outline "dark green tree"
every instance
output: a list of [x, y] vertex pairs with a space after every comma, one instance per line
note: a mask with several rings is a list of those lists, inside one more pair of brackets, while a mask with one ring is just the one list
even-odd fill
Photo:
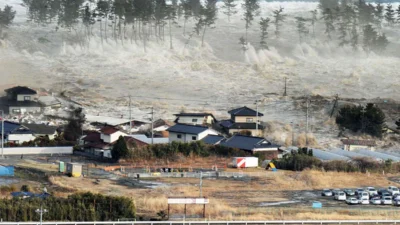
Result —
[[338, 3], [340, 3], [336, 0], [320, 0], [319, 7], [322, 11], [325, 11], [327, 9], [334, 9], [338, 7]]
[[312, 15], [311, 18], [310, 22], [311, 20], [311, 22], [313, 34], [313, 38], [315, 39], [315, 25], [318, 20], [318, 13], [317, 9], [310, 11]]
[[394, 24], [395, 20], [395, 10], [394, 10], [392, 5], [390, 4], [388, 4], [385, 10], [385, 16], [384, 14], [385, 19], [389, 25], [390, 26], [392, 26]]
[[280, 32], [282, 24], [285, 21], [286, 15], [284, 14], [283, 13], [284, 8], [280, 7], [278, 10], [274, 10], [273, 13], [275, 29], [275, 34], [278, 39], [280, 36]]
[[[217, 8], [216, 6], [217, 0], [207, 0], [205, 1], [205, 5], [201, 10], [201, 18], [199, 21], [203, 30], [202, 33], [202, 40], [201, 45], [204, 46], [204, 41], [206, 30], [206, 29], [211, 27], [211, 25], [215, 24], [215, 22], [217, 18]], [[201, 19], [201, 23], [200, 21]]]
[[111, 152], [112, 156], [113, 159], [117, 161], [120, 159], [126, 158], [130, 156], [128, 147], [127, 146], [125, 139], [123, 136], [120, 136], [114, 145]]
[[365, 122], [367, 124], [364, 124], [365, 128], [365, 133], [378, 137], [382, 137], [383, 131], [385, 127], [385, 115], [382, 110], [370, 102], [365, 108], [365, 114], [364, 112]]
[[83, 128], [82, 127], [85, 121], [85, 116], [82, 108], [76, 108], [71, 111], [69, 115], [68, 122], [68, 123], [65, 128], [64, 133], [64, 139], [68, 141], [77, 141], [80, 136], [81, 136], [83, 132]]
[[0, 7], [0, 40], [2, 37], [2, 33], [3, 29], [9, 27], [12, 23], [15, 17], [16, 13], [17, 12], [13, 10], [11, 6], [6, 5], [3, 10]]
[[389, 41], [387, 39], [386, 35], [383, 33], [382, 35], [378, 35], [378, 36], [375, 41], [374, 46], [375, 53], [376, 52], [383, 52], [386, 48], [389, 43]]
[[306, 27], [306, 19], [305, 19], [302, 17], [295, 17], [296, 21], [296, 26], [299, 37], [299, 41], [300, 43], [303, 41], [304, 35], [305, 37], [308, 33], [309, 32], [307, 28]]
[[267, 42], [268, 36], [268, 31], [270, 20], [268, 17], [266, 18], [261, 18], [260, 22], [259, 23], [261, 32], [260, 39], [260, 45], [262, 49], [269, 49]]
[[245, 22], [245, 41], [247, 44], [248, 40], [248, 30], [252, 24], [252, 22], [254, 19], [254, 17], [259, 15], [259, 8], [260, 8], [258, 0], [244, 0], [244, 3], [242, 3], [242, 7], [244, 11], [243, 19]]
[[228, 20], [230, 23], [230, 20], [231, 16], [235, 15], [238, 12], [235, 7], [238, 5], [234, 3], [236, 1], [234, 0], [223, 0], [224, 5], [221, 7], [224, 9], [223, 13], [228, 16]]
[[192, 5], [191, 5], [189, 0], [182, 0], [181, 3], [181, 7], [183, 11], [184, 18], [183, 31], [184, 36], [186, 32], [186, 24], [189, 18], [191, 18], [193, 14], [192, 13]]
[[97, 9], [98, 13], [97, 18], [99, 21], [100, 27], [100, 31], [101, 39], [103, 38], [102, 31], [103, 33], [102, 24], [103, 19], [104, 21], [104, 34], [106, 42], [107, 40], [107, 34], [108, 20], [108, 16], [110, 13], [111, 5], [110, 7], [110, 2], [107, 0], [101, 0], [97, 2]]
[[168, 21], [169, 30], [170, 44], [170, 49], [173, 49], [172, 36], [172, 24], [176, 24], [177, 14], [177, 9], [175, 5], [173, 4], [168, 6], [167, 5], [166, 12], [166, 18]]
[[368, 53], [372, 51], [370, 50], [373, 50], [375, 44], [378, 36], [376, 31], [375, 30], [372, 26], [373, 25], [367, 24], [369, 25], [365, 25], [363, 31], [363, 47], [364, 51]]
[[384, 8], [381, 3], [378, 3], [376, 7], [376, 10], [374, 11], [375, 23], [379, 28], [381, 28], [384, 16], [383, 14], [384, 10]]
[[60, 9], [58, 17], [58, 23], [60, 26], [70, 30], [78, 23], [78, 19], [80, 15], [80, 11], [83, 1], [84, 0], [60, 0], [61, 4], [60, 5]]
[[334, 15], [331, 9], [330, 8], [326, 8], [323, 12], [323, 17], [325, 25], [325, 34], [327, 34], [328, 38], [331, 39], [332, 39], [332, 34], [335, 30], [334, 23], [335, 20]]
[[357, 27], [354, 23], [353, 26], [351, 33], [351, 36], [350, 43], [354, 51], [357, 51], [358, 50], [359, 42], [359, 36], [358, 32]]
[[399, 129], [400, 131], [400, 119], [399, 117], [398, 121], [395, 122], [396, 126], [397, 124], [397, 129]]
[[397, 15], [397, 22], [400, 23], [400, 5], [399, 5], [396, 11]]

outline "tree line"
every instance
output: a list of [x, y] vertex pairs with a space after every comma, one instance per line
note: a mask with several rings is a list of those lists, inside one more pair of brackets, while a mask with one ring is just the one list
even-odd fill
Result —
[[[217, 7], [217, 0], [174, 0], [170, 1], [162, 0], [99, 0], [86, 2], [82, 0], [23, 0], [28, 10], [29, 20], [39, 25], [57, 24], [56, 30], [63, 28], [78, 35], [78, 30], [83, 30], [83, 38], [78, 42], [83, 45], [96, 34], [100, 36], [102, 42], [114, 41], [123, 44], [128, 41], [137, 43], [141, 42], [145, 50], [149, 41], [164, 42], [168, 39], [170, 48], [174, 48], [172, 40], [172, 27], [181, 28], [187, 44], [196, 35], [201, 37], [202, 46], [204, 45], [206, 34], [209, 29], [216, 27], [216, 20], [221, 12], [230, 21], [232, 17], [239, 16], [245, 23], [245, 33], [238, 39], [242, 49], [246, 51], [248, 47], [248, 31], [256, 22], [259, 27], [259, 41], [258, 46], [262, 49], [268, 49], [272, 38], [277, 40], [288, 35], [282, 31], [283, 26], [288, 26], [288, 16], [282, 7], [271, 10], [272, 16], [268, 17], [266, 12], [261, 12], [260, 5], [260, 0], [245, 0], [241, 1], [229, 0], [223, 0], [221, 7]], [[349, 46], [355, 51], [363, 50], [368, 53], [373, 52], [378, 53], [383, 52], [389, 43], [386, 34], [381, 30], [385, 26], [393, 29], [400, 21], [400, 7], [395, 10], [391, 4], [386, 5], [367, 3], [363, 0], [353, 1], [340, 1], [321, 0], [318, 8], [309, 12], [309, 16], [294, 16], [299, 42], [311, 41], [317, 37], [317, 33], [325, 35], [327, 40], [336, 43], [341, 47]], [[187, 26], [189, 22], [194, 25], [191, 29]], [[240, 7], [243, 15], [238, 15]], [[98, 27], [96, 32], [94, 27]]]
[[41, 206], [49, 212], [43, 214], [43, 220], [56, 221], [116, 221], [122, 218], [134, 220], [136, 217], [134, 204], [132, 199], [125, 197], [107, 196], [88, 192], [86, 193], [79, 193], [71, 195], [67, 198], [48, 197], [44, 199], [38, 198], [32, 198], [24, 199], [15, 197], [11, 199], [0, 199], [0, 218], [4, 221], [26, 222], [27, 221], [39, 221], [39, 214], [34, 211], [41, 208]]

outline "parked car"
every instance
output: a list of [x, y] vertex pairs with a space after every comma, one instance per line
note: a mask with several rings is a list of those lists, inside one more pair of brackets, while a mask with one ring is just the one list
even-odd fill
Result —
[[381, 198], [379, 197], [374, 197], [370, 199], [370, 204], [376, 205], [380, 205], [381, 203]]
[[355, 192], [355, 196], [356, 194], [358, 197], [359, 193], [364, 192], [364, 188], [357, 188]]
[[388, 196], [392, 196], [387, 190], [386, 192], [382, 192], [381, 196], [384, 197]]
[[387, 190], [391, 195], [393, 195], [400, 194], [400, 192], [398, 188], [394, 186], [389, 186]]
[[397, 200], [397, 199], [393, 201], [393, 205], [396, 206], [400, 206], [400, 200]]
[[347, 197], [348, 196], [354, 196], [355, 195], [355, 191], [352, 189], [344, 189], [344, 191]]
[[385, 188], [380, 188], [378, 191], [378, 195], [381, 195], [385, 192], [387, 192], [387, 189]]
[[373, 187], [367, 187], [366, 190], [368, 192], [369, 196], [374, 196], [378, 195], [378, 191]]
[[369, 204], [370, 202], [369, 203], [369, 198], [362, 197], [360, 198], [359, 199], [359, 204]]
[[368, 199], [369, 201], [369, 196], [368, 192], [363, 191], [365, 192], [360, 192], [358, 193], [358, 197], [359, 199], [364, 198]]
[[333, 195], [332, 191], [328, 189], [324, 189], [321, 194], [323, 196], [333, 196]]
[[359, 204], [359, 200], [357, 198], [353, 197], [349, 198], [346, 200], [346, 203], [350, 205], [354, 205]]
[[344, 201], [346, 200], [346, 196], [345, 192], [341, 191], [339, 191], [334, 197], [335, 200]]
[[333, 192], [333, 196], [337, 195], [341, 190], [339, 189], [333, 189], [332, 194]]
[[395, 200], [400, 200], [400, 194], [397, 194], [393, 196], [392, 199]]
[[387, 197], [383, 197], [381, 201], [383, 205], [392, 205], [393, 203], [392, 198], [389, 196], [385, 196]]

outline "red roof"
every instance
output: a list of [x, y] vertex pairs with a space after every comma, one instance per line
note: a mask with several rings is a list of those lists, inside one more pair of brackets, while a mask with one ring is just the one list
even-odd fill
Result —
[[376, 142], [373, 140], [364, 140], [348, 139], [342, 139], [343, 144], [348, 145], [352, 145], [369, 146], [376, 146]]
[[101, 132], [102, 133], [108, 135], [115, 133], [119, 131], [117, 128], [110, 126], [106, 126], [104, 127], [100, 130]]

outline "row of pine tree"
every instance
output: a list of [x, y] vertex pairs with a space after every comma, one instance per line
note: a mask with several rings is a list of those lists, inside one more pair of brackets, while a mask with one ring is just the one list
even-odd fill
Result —
[[[101, 38], [102, 42], [112, 40], [123, 45], [125, 41], [136, 42], [142, 42], [145, 49], [148, 41], [164, 42], [168, 38], [170, 47], [173, 50], [172, 33], [172, 27], [180, 27], [188, 43], [196, 35], [200, 37], [203, 47], [207, 31], [211, 28], [215, 28], [219, 11], [224, 14], [229, 22], [232, 17], [240, 17], [245, 23], [245, 32], [239, 40], [243, 50], [247, 50], [248, 38], [248, 31], [256, 20], [260, 29], [259, 47], [268, 50], [270, 39], [278, 40], [288, 35], [283, 32], [283, 26], [291, 26], [287, 21], [289, 15], [285, 14], [285, 9], [281, 7], [272, 11], [272, 17], [261, 16], [260, 0], [224, 0], [219, 8], [216, 0], [174, 0], [170, 1], [162, 0], [92, 0], [88, 2], [81, 0], [23, 0], [28, 12], [30, 22], [43, 26], [56, 23], [56, 30], [65, 29], [74, 33], [78, 34], [77, 30], [83, 30], [82, 44], [90, 40], [94, 33], [94, 28], [98, 25], [98, 33]], [[382, 28], [387, 27], [393, 30], [400, 21], [400, 6], [396, 11], [390, 3], [385, 7], [381, 4], [376, 4], [367, 3], [363, 0], [357, 2], [329, 0], [321, 0], [318, 8], [309, 12], [309, 16], [300, 17], [295, 15], [296, 27], [300, 43], [323, 37], [341, 46], [350, 46], [356, 51], [362, 49], [368, 53], [372, 51], [378, 53], [384, 51], [389, 42]], [[0, 12], [0, 22], [4, 18], [13, 18], [15, 14], [10, 7], [6, 6], [4, 10]], [[10, 24], [10, 19], [5, 22], [1, 22], [0, 28]], [[11, 16], [1, 16], [6, 9]], [[238, 8], [242, 8], [242, 15], [238, 15]], [[194, 27], [189, 28], [189, 21]], [[270, 35], [272, 30], [275, 35]]]

